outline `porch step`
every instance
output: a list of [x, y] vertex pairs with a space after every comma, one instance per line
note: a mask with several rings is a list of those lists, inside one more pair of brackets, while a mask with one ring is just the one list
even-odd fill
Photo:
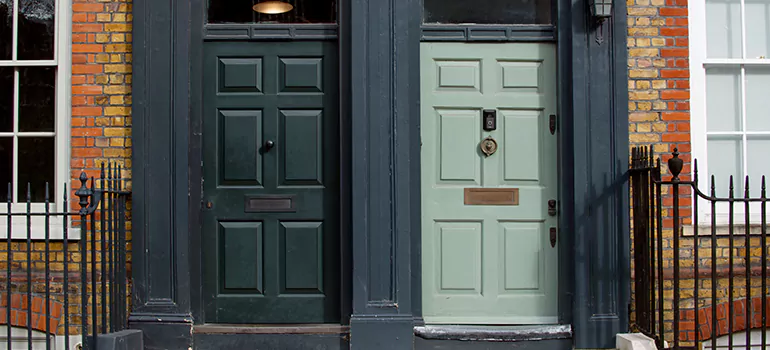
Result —
[[271, 324], [267, 325], [261, 324], [206, 324], [202, 325], [197, 325], [193, 327], [193, 334], [345, 334], [349, 333], [349, 326], [338, 325], [334, 324], [289, 324], [279, 325]]
[[193, 349], [200, 350], [265, 350], [280, 349], [313, 350], [345, 350], [350, 348], [349, 331], [348, 326], [330, 324], [270, 325], [253, 325], [205, 324], [193, 326]]
[[499, 342], [530, 341], [545, 340], [568, 339], [572, 337], [572, 332], [571, 325], [538, 325], [516, 326], [488, 326], [454, 325], [426, 325], [414, 327], [415, 335], [425, 339], [440, 340], [481, 341], [495, 341]]
[[643, 334], [639, 333], [629, 333], [625, 334], [616, 334], [616, 348], [619, 350], [657, 350], [656, 346], [653, 339], [648, 337]]

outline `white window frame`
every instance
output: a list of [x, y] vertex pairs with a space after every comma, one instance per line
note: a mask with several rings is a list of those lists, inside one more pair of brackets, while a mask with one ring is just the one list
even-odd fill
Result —
[[[0, 67], [21, 67], [40, 66], [57, 67], [56, 84], [55, 132], [40, 132], [41, 136], [54, 135], [56, 152], [55, 157], [54, 183], [48, 183], [56, 190], [51, 193], [49, 212], [61, 212], [68, 209], [68, 204], [64, 199], [64, 184], [67, 184], [67, 191], [70, 192], [70, 143], [71, 93], [71, 23], [72, 17], [71, 0], [55, 0], [54, 56], [52, 60], [18, 60], [16, 54], [18, 46], [18, 12], [19, 0], [13, 0], [13, 54], [10, 60], [0, 60]], [[11, 232], [13, 239], [26, 239], [28, 234], [27, 217], [14, 215]], [[41, 216], [32, 216], [31, 221], [30, 238], [37, 240], [46, 238], [46, 219]], [[58, 240], [63, 239], [64, 224], [61, 216], [51, 216], [49, 223], [49, 239]], [[10, 211], [16, 213], [27, 213], [27, 205], [22, 198], [18, 198], [11, 206]], [[0, 239], [7, 239], [8, 225], [7, 216], [0, 216]], [[32, 213], [44, 213], [46, 209], [44, 203], [30, 203]], [[68, 238], [77, 239], [80, 235], [79, 230], [71, 227], [68, 221]], [[16, 197], [18, 184], [16, 172], [14, 170], [13, 189], [13, 196]], [[0, 213], [8, 213], [8, 203], [0, 203]], [[14, 113], [18, 115], [18, 98], [14, 97]], [[14, 74], [14, 85], [18, 86], [19, 74], [17, 70]], [[19, 125], [15, 125], [13, 133], [0, 133], [4, 136], [15, 135]], [[0, 191], [7, 192], [7, 184], [2, 184]], [[18, 138], [14, 136], [14, 149], [17, 150]], [[15, 157], [13, 167], [17, 169], [17, 161]], [[34, 132], [24, 134], [34, 136]]]
[[[770, 66], [770, 59], [746, 58], [746, 31], [745, 0], [741, 0], [741, 34], [742, 58], [716, 59], [707, 58], [707, 33], [706, 0], [690, 0], [688, 4], [690, 79], [691, 146], [693, 159], [697, 159], [700, 172], [698, 188], [709, 196], [710, 182], [707, 147], [706, 69], [710, 67], [728, 66], [741, 68], [741, 112], [742, 124], [746, 125], [746, 90], [745, 67], [758, 66]], [[698, 215], [699, 235], [710, 235], [712, 219], [710, 202], [700, 198], [693, 192], [692, 205], [698, 200]], [[725, 203], [718, 203], [715, 216], [717, 234], [728, 234], [726, 227], [729, 223], [729, 205]], [[745, 208], [743, 203], [735, 203], [733, 217], [736, 234], [745, 232]], [[757, 234], [761, 231], [753, 226], [761, 223], [760, 205], [754, 202], [750, 207], [750, 234]], [[770, 132], [748, 132], [740, 131], [728, 133], [743, 136], [743, 157], [746, 158], [747, 135], [752, 134], [770, 135]], [[727, 197], [726, 190], [717, 191], [718, 197]], [[685, 229], [685, 235], [694, 233], [691, 226]], [[747, 173], [747, 162], [742, 160], [743, 172]], [[735, 178], [736, 185], [744, 182], [745, 178]], [[737, 198], [743, 197], [744, 193], [734, 193]], [[726, 179], [717, 179], [721, 183], [727, 184]], [[713, 134], [728, 134], [723, 132], [714, 132]], [[751, 179], [753, 184], [760, 179]], [[770, 215], [766, 221], [770, 224]], [[767, 210], [770, 214], [770, 203]]]

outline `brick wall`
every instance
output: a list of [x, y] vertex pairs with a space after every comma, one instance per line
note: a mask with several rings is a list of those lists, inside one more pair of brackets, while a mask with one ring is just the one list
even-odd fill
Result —
[[[73, 192], [81, 186], [77, 178], [83, 170], [90, 176], [98, 177], [100, 168], [103, 163], [119, 164], [123, 168], [122, 175], [130, 189], [130, 178], [131, 72], [132, 10], [130, 0], [73, 0], [72, 4], [71, 131], [71, 159], [70, 209], [74, 211], [80, 209]], [[27, 242], [16, 240], [9, 249], [13, 252], [11, 295], [13, 313], [11, 323], [18, 326], [26, 326], [26, 315], [31, 305], [34, 316], [33, 327], [38, 330], [44, 330], [45, 320], [37, 306], [45, 295], [45, 279], [43, 273], [45, 267], [44, 242], [34, 242], [31, 248], [31, 259], [27, 259]], [[63, 322], [60, 318], [63, 299], [62, 275], [65, 258], [69, 264], [70, 280], [75, 283], [70, 286], [69, 311], [72, 316], [70, 320], [70, 334], [80, 334], [80, 291], [75, 284], [80, 281], [80, 255], [77, 245], [79, 241], [72, 242], [67, 248], [58, 240], [50, 243], [51, 259], [49, 263], [52, 275], [49, 281], [54, 314], [51, 318], [52, 333], [63, 334]], [[7, 324], [6, 313], [6, 269], [8, 262], [8, 244], [3, 240], [0, 244], [0, 290], [0, 324]], [[26, 289], [29, 284], [33, 290], [32, 304], [26, 302]], [[28, 280], [26, 274], [28, 267], [32, 270], [33, 280]], [[101, 307], [100, 301], [96, 300], [98, 313]], [[89, 311], [95, 304], [90, 301]]]
[[97, 170], [101, 163], [108, 161], [130, 167], [130, 112], [131, 98], [130, 94], [131, 72], [131, 4], [124, 0], [83, 0], [73, 2], [72, 33], [72, 114], [71, 146], [72, 150], [71, 166], [74, 189], [79, 183], [75, 182], [81, 170], [85, 170], [91, 175], [97, 176]]
[[[663, 174], [667, 174], [666, 162], [676, 147], [685, 163], [681, 177], [684, 181], [690, 179], [691, 173], [689, 82], [688, 15], [687, 0], [627, 0], [628, 11], [629, 129], [631, 146], [654, 145], [663, 166]], [[712, 281], [711, 237], [680, 236], [680, 271], [682, 279], [676, 289], [673, 283], [673, 221], [671, 208], [673, 200], [669, 193], [670, 186], [663, 186], [663, 287], [665, 340], [673, 341], [673, 297], [676, 292], [680, 299], [680, 345], [691, 345], [697, 328], [699, 340], [710, 339], [714, 334], [723, 335], [727, 332], [727, 307], [730, 303], [729, 279], [733, 282], [732, 294], [735, 317], [731, 328], [735, 332], [745, 330], [748, 323], [755, 327], [760, 325], [761, 295], [766, 293], [761, 288], [761, 279], [757, 277], [761, 268], [761, 243], [758, 237], [752, 237], [747, 245], [744, 237], [734, 240], [735, 248], [731, 253], [728, 238], [717, 238], [717, 279]], [[685, 225], [691, 224], [691, 190], [686, 187], [681, 189], [680, 211]], [[717, 318], [720, 322], [715, 330], [711, 323], [713, 305], [717, 305]], [[695, 275], [694, 249], [699, 249], [699, 274]], [[747, 287], [746, 268], [747, 252], [750, 257], [751, 276]], [[729, 258], [732, 254], [735, 265], [733, 275], [729, 270]], [[632, 308], [631, 321], [633, 325], [636, 315]], [[696, 311], [699, 316], [696, 328], [695, 319]], [[747, 293], [754, 302], [747, 302]], [[750, 303], [752, 310], [746, 311]]]

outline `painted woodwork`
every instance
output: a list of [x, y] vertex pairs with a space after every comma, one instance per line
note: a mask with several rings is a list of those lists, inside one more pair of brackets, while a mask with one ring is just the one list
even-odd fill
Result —
[[[551, 244], [550, 230], [557, 227], [557, 217], [548, 214], [548, 201], [557, 198], [557, 138], [549, 130], [549, 115], [556, 113], [556, 57], [554, 44], [517, 43], [506, 44], [422, 43], [421, 49], [422, 213], [423, 315], [427, 323], [480, 324], [540, 324], [557, 322], [558, 249]], [[485, 109], [495, 109], [497, 113], [496, 130], [484, 131], [481, 111]], [[480, 145], [488, 137], [497, 141], [497, 151], [484, 153]]]
[[339, 322], [339, 194], [337, 69], [336, 44], [321, 42], [264, 43], [257, 45], [246, 42], [211, 42], [204, 45], [203, 161], [204, 183], [203, 241], [205, 316], [207, 323], [312, 323]]

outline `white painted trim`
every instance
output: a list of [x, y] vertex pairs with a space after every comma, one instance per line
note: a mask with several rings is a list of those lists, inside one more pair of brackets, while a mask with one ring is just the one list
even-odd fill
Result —
[[[710, 58], [705, 58], [705, 52], [704, 50], [702, 62], [706, 66], [735, 66], [740, 64], [746, 66], [765, 66], [770, 65], [770, 60], [766, 59], [738, 59], [726, 58], [722, 59]], [[702, 39], [705, 40], [705, 34]], [[692, 33], [690, 37], [693, 37]]]
[[65, 193], [64, 184], [69, 188], [70, 181], [71, 133], [71, 94], [72, 90], [71, 83], [71, 52], [72, 46], [71, 33], [72, 29], [71, 20], [72, 15], [71, 0], [59, 0], [57, 5], [57, 34], [58, 38], [56, 51], [58, 63], [57, 77], [56, 116], [56, 129], [55, 184], [55, 202], [58, 208], [68, 209], [64, 200], [69, 193]]
[[[741, 81], [741, 123], [746, 126], [746, 89], [745, 68], [752, 66], [770, 66], [770, 59], [746, 58], [745, 0], [741, 0], [741, 43], [742, 47], [741, 58], [707, 58], [707, 43], [706, 0], [689, 0], [688, 5], [689, 19], [690, 79], [691, 151], [693, 159], [697, 159], [700, 174], [698, 186], [705, 194], [709, 194], [709, 187], [707, 135], [739, 136], [742, 141], [742, 158], [743, 173], [747, 173], [746, 150], [748, 136], [761, 135], [770, 135], [770, 131], [754, 132], [750, 131], [718, 132], [707, 132], [706, 83], [706, 68], [718, 66], [739, 68]], [[709, 228], [712, 222], [711, 205], [707, 200], [700, 199], [698, 203], [698, 217], [699, 225]], [[718, 227], [729, 224], [729, 203], [718, 203], [714, 217]], [[735, 203], [733, 219], [735, 225], [745, 225], [745, 208], [743, 204]], [[754, 202], [750, 207], [750, 223], [759, 223], [761, 219], [760, 205]], [[735, 193], [735, 197], [743, 197], [744, 193]], [[724, 189], [720, 188], [720, 197], [724, 196]], [[692, 201], [693, 206], [697, 196], [693, 195]], [[736, 178], [736, 183], [745, 180]], [[755, 184], [760, 179], [754, 179]]]
[[[57, 68], [56, 83], [55, 132], [29, 132], [19, 133], [18, 123], [14, 123], [14, 131], [1, 133], [1, 137], [13, 137], [14, 151], [18, 153], [18, 137], [53, 137], [55, 141], [55, 163], [54, 178], [51, 184], [55, 189], [50, 198], [51, 202], [50, 212], [67, 210], [64, 198], [66, 193], [64, 187], [70, 185], [70, 161], [71, 151], [70, 147], [71, 107], [71, 16], [71, 0], [57, 0], [55, 8], [54, 59], [37, 61], [17, 60], [18, 42], [18, 0], [13, 0], [14, 4], [13, 44], [11, 60], [0, 61], [0, 67], [13, 67], [48, 66]], [[14, 156], [13, 173], [13, 198], [12, 212], [26, 212], [26, 205], [18, 195], [18, 158]], [[45, 225], [43, 217], [38, 217], [33, 220], [32, 235], [35, 239], [45, 237]], [[51, 231], [51, 239], [59, 240], [63, 238], [63, 225], [60, 219], [52, 218], [50, 227]], [[27, 238], [27, 227], [19, 227], [19, 217], [13, 217], [16, 223], [12, 225], [12, 237]], [[15, 69], [14, 76], [14, 120], [18, 120], [18, 96], [19, 74]], [[8, 229], [7, 217], [0, 217], [0, 238], [6, 238]], [[33, 212], [44, 212], [45, 208], [43, 203], [33, 203]], [[79, 231], [70, 228], [67, 238], [76, 239], [80, 237]], [[7, 204], [0, 202], [0, 213], [7, 213]], [[0, 191], [6, 192], [5, 185]]]
[[2, 60], [0, 63], [0, 67], [30, 67], [49, 66], [53, 67], [57, 66], [57, 60], [40, 60], [36, 61], [24, 60]]
[[[707, 128], [706, 107], [706, 76], [704, 66], [707, 51], [706, 32], [706, 21], [705, 0], [689, 0], [688, 9], [690, 64], [690, 107], [691, 151], [692, 159], [698, 161], [698, 169], [705, 175], [708, 168], [706, 133]], [[699, 221], [703, 221], [707, 211], [708, 201], [699, 201]], [[703, 181], [704, 176], [708, 180], [708, 175], [700, 176], [696, 185], [702, 189], [707, 188], [708, 181]], [[693, 195], [692, 202], [693, 206], [697, 196]]]

